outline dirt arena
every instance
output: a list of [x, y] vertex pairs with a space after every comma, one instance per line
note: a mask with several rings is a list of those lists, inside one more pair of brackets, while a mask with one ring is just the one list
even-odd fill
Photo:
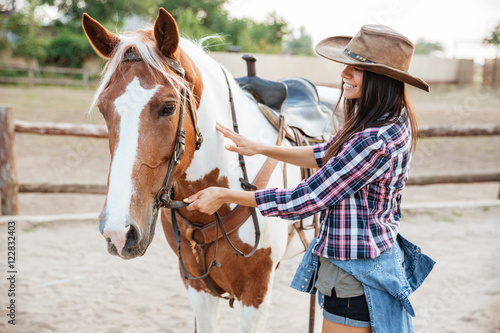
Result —
[[[7, 270], [7, 224], [0, 224], [0, 268], [0, 332], [194, 332], [194, 319], [178, 271], [177, 258], [168, 247], [160, 229], [145, 256], [128, 262], [107, 254], [105, 241], [99, 233], [96, 221], [34, 224], [17, 221], [16, 326], [8, 325], [7, 306], [9, 285]], [[421, 209], [405, 209], [401, 229], [402, 234], [422, 247], [423, 251], [438, 262], [426, 283], [410, 298], [418, 314], [413, 323], [417, 332], [500, 332], [500, 206], [471, 208]], [[20, 182], [105, 183], [109, 165], [109, 154], [106, 140], [19, 134], [16, 138], [16, 152]], [[457, 174], [469, 172], [500, 172], [500, 137], [468, 137], [464, 138], [431, 138], [421, 140], [412, 162], [411, 175]], [[431, 86], [432, 91], [429, 95], [411, 89], [411, 96], [419, 113], [421, 125], [454, 124], [500, 124], [500, 92], [472, 86]], [[13, 105], [18, 120], [103, 124], [98, 113], [86, 114], [93, 94], [92, 89], [28, 88], [1, 86], [0, 103]], [[265, 332], [306, 332], [309, 297], [288, 287], [300, 257], [281, 263], [276, 276], [273, 303]], [[20, 194], [20, 215], [42, 214], [99, 213], [104, 201], [103, 195]], [[403, 204], [496, 199], [500, 188], [500, 183], [488, 183], [459, 185], [408, 186], [403, 193]], [[226, 301], [221, 301], [221, 332], [234, 332], [239, 322], [239, 304], [231, 310]]]

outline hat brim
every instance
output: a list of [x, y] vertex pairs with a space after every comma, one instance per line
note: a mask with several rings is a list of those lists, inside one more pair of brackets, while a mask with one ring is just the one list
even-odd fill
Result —
[[356, 60], [348, 56], [344, 53], [344, 49], [353, 37], [345, 36], [336, 36], [327, 38], [321, 41], [316, 45], [315, 50], [318, 55], [333, 61], [354, 66], [380, 74], [384, 75], [411, 85], [423, 90], [429, 92], [429, 86], [425, 81], [406, 72], [382, 64], [364, 63]]

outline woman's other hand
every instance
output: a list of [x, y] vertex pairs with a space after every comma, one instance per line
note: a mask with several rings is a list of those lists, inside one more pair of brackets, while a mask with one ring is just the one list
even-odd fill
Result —
[[244, 136], [239, 134], [228, 128], [218, 123], [217, 122], [216, 128], [223, 136], [233, 141], [237, 146], [226, 145], [226, 149], [246, 156], [252, 156], [259, 153], [260, 144], [253, 141]]

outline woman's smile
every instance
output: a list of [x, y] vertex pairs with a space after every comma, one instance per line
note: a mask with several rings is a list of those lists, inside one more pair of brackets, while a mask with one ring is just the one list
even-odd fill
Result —
[[341, 76], [343, 80], [343, 84], [344, 96], [347, 99], [357, 99], [361, 97], [362, 90], [363, 76], [364, 71], [361, 69], [350, 65], [346, 65], [342, 71]]

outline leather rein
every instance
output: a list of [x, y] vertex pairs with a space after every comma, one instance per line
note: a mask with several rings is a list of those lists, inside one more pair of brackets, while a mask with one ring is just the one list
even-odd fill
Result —
[[[216, 296], [233, 300], [235, 298], [223, 297], [209, 279], [209, 274], [214, 267], [220, 267], [220, 263], [216, 262], [216, 256], [220, 229], [222, 236], [236, 254], [243, 257], [250, 257], [257, 249], [260, 239], [260, 229], [255, 208], [242, 206], [238, 206], [222, 218], [216, 211], [214, 215], [215, 221], [206, 225], [189, 221], [179, 213], [178, 209], [190, 205], [182, 201], [174, 200], [174, 176], [176, 168], [180, 163], [185, 151], [185, 140], [186, 132], [184, 126], [186, 103], [192, 120], [196, 135], [196, 150], [200, 149], [203, 141], [203, 137], [197, 123], [191, 95], [183, 86], [181, 93], [180, 113], [174, 148], [161, 189], [156, 194], [150, 225], [154, 225], [158, 216], [159, 208], [166, 208], [171, 210], [171, 219], [173, 231], [177, 247], [179, 262], [184, 279], [191, 280], [202, 279], [210, 291]], [[249, 253], [245, 254], [236, 248], [229, 239], [228, 234], [236, 230], [247, 220], [249, 216], [252, 216], [255, 233], [255, 244]], [[244, 190], [254, 190], [265, 187], [277, 163], [276, 160], [268, 158], [254, 180], [254, 184], [249, 182], [243, 156], [239, 153], [239, 161], [244, 177], [239, 179]], [[181, 231], [190, 243], [197, 262], [200, 276], [189, 276], [184, 264], [181, 254]], [[238, 126], [232, 92], [225, 70], [221, 66], [228, 88], [234, 131], [238, 133]], [[185, 72], [180, 63], [170, 58], [165, 58], [167, 65], [179, 75], [186, 84]], [[141, 55], [131, 50], [125, 53], [122, 62], [142, 61]], [[209, 266], [205, 269], [206, 265], [205, 260], [206, 249], [215, 241], [215, 247], [213, 257]], [[283, 124], [280, 128], [277, 144], [281, 144], [284, 135], [284, 119]], [[225, 223], [230, 224], [230, 231], [226, 232]], [[177, 220], [177, 215], [184, 223], [180, 225]]]

